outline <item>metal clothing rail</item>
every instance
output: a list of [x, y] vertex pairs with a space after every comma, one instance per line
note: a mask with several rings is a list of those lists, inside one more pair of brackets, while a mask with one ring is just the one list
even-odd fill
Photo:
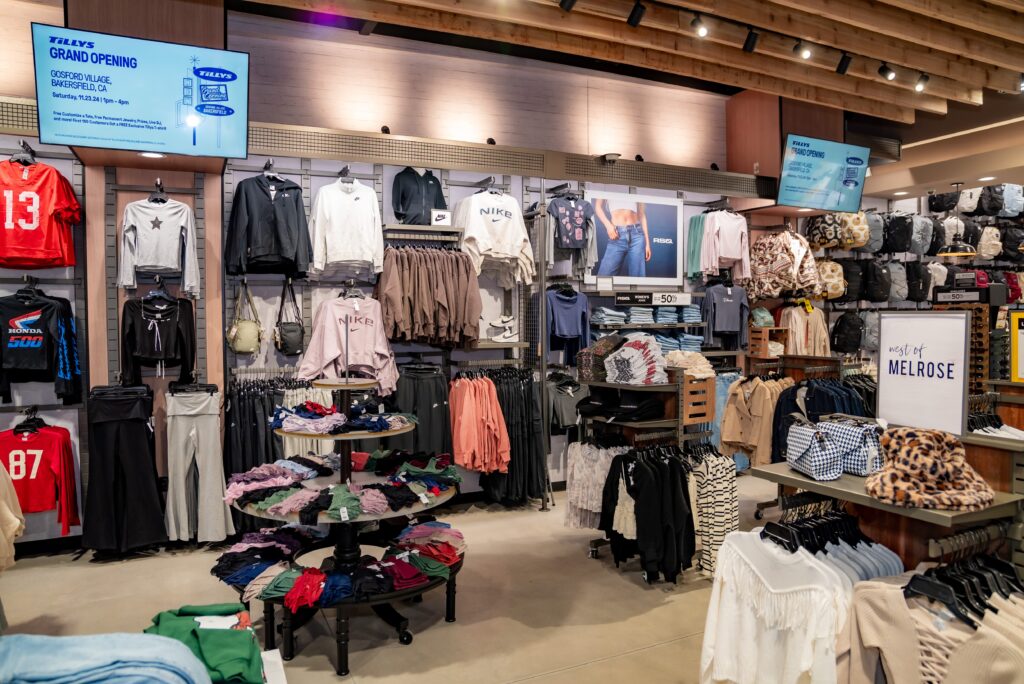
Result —
[[963, 531], [949, 536], [936, 539], [928, 539], [928, 557], [933, 558], [940, 558], [958, 553], [982, 550], [994, 541], [999, 541], [1011, 536], [1017, 538], [1021, 536], [1021, 524], [1017, 523], [1012, 525], [1008, 522], [999, 522], [976, 528]]
[[500, 367], [517, 366], [522, 362], [521, 359], [494, 359], [490, 360], [464, 360], [455, 362], [450, 365], [456, 368], [477, 368]]
[[291, 366], [271, 367], [229, 367], [230, 374], [237, 376], [253, 376], [264, 375], [268, 376], [293, 374], [297, 372], [298, 366]]

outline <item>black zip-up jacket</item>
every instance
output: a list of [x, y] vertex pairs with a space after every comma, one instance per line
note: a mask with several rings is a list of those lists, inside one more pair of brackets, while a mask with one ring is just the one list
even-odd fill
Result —
[[431, 209], [447, 209], [441, 185], [437, 178], [428, 169], [422, 176], [409, 166], [395, 176], [393, 184], [392, 201], [395, 216], [402, 224], [431, 225]]
[[[228, 225], [224, 267], [231, 276], [246, 273], [278, 273], [291, 276], [304, 275], [311, 261], [312, 248], [300, 186], [292, 181], [271, 179], [263, 174], [240, 181], [236, 187]], [[276, 188], [272, 200], [270, 187]]]

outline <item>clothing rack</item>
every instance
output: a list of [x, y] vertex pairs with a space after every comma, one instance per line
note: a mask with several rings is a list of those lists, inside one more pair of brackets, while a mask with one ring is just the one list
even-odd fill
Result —
[[247, 376], [252, 377], [261, 376], [270, 377], [290, 375], [294, 375], [297, 371], [299, 367], [290, 365], [289, 366], [273, 367], [234, 367], [228, 368], [232, 375], [237, 376]]
[[643, 443], [655, 443], [676, 444], [678, 440], [678, 434], [674, 431], [660, 431], [656, 432], [652, 432], [639, 434], [634, 437], [633, 441], [638, 444]]
[[981, 527], [967, 530], [949, 536], [936, 539], [928, 539], [928, 557], [933, 558], [941, 558], [951, 555], [982, 550], [994, 541], [1001, 541], [1009, 537], [1020, 538], [1023, 525], [1020, 523], [998, 522]]
[[521, 359], [494, 359], [490, 360], [464, 360], [453, 363], [452, 366], [456, 368], [479, 368], [500, 367], [517, 366], [521, 363]]

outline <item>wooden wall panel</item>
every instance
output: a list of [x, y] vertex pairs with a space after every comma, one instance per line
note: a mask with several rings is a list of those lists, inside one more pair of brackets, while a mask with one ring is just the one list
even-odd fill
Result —
[[359, 36], [357, 32], [231, 12], [229, 16], [229, 48], [251, 53], [250, 120], [374, 132], [386, 123], [394, 134], [482, 143], [491, 136], [504, 145], [598, 155], [615, 151], [629, 158], [640, 152], [647, 161], [707, 168], [713, 162], [725, 164], [725, 97], [693, 90], [531, 60], [381, 36]]
[[205, 267], [202, 296], [205, 304], [207, 352], [206, 359], [206, 381], [221, 385], [224, 372], [223, 275], [222, 264], [223, 226], [225, 219], [223, 215], [223, 176], [213, 174], [206, 174], [203, 192], [205, 207]]
[[791, 134], [842, 142], [844, 138], [844, 115], [842, 111], [805, 102], [781, 98], [781, 141], [783, 145], [787, 135]]
[[67, 14], [66, 26], [87, 30], [222, 49], [226, 45], [224, 7], [223, 0], [102, 0], [66, 0]]
[[110, 365], [105, 351], [107, 347], [107, 327], [106, 322], [107, 308], [105, 266], [106, 247], [104, 238], [106, 217], [105, 196], [105, 170], [101, 167], [84, 167], [85, 204], [86, 268], [87, 275], [86, 286], [88, 320], [87, 324], [89, 357], [89, 377], [92, 385], [105, 385], [107, 381]]
[[35, 98], [33, 55], [31, 44], [30, 24], [34, 22], [55, 25], [63, 25], [63, 8], [61, 0], [4, 0], [0, 5], [0, 43], [3, 47], [3, 68], [0, 72], [0, 95], [15, 97]]
[[780, 170], [782, 142], [780, 138], [780, 100], [778, 96], [751, 91], [745, 91], [729, 97], [726, 106], [726, 120], [727, 170], [731, 172], [744, 173], [756, 173], [760, 175], [778, 176]]

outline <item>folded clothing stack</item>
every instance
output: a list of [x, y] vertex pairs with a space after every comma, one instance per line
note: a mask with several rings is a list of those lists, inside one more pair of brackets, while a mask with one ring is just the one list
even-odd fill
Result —
[[628, 321], [632, 324], [654, 324], [654, 311], [652, 307], [633, 306], [628, 308]]
[[612, 334], [603, 337], [578, 353], [576, 357], [577, 367], [579, 371], [579, 378], [581, 382], [604, 382], [608, 376], [605, 366], [605, 360], [627, 340], [622, 335]]
[[677, 351], [667, 355], [666, 361], [669, 366], [675, 368], [683, 368], [687, 374], [697, 378], [706, 378], [715, 377], [715, 372], [708, 359], [698, 352], [690, 351]]
[[680, 311], [678, 321], [684, 323], [702, 323], [701, 310], [701, 306], [694, 304], [690, 304], [680, 307]]
[[619, 310], [606, 307], [597, 307], [592, 311], [590, 320], [592, 324], [595, 323], [618, 325], [626, 323], [627, 318], [626, 313]]
[[656, 308], [655, 317], [656, 324], [666, 324], [677, 323], [679, 319], [679, 313], [676, 306], [660, 306]]
[[679, 345], [679, 350], [684, 351], [699, 352], [701, 348], [704, 339], [703, 336], [682, 333], [678, 335]]
[[680, 344], [679, 338], [670, 333], [667, 334], [659, 332], [654, 335], [654, 336], [661, 348], [663, 354], [667, 355], [670, 352], [679, 350]]
[[656, 339], [652, 336], [642, 333], [629, 333], [624, 344], [606, 358], [604, 362], [608, 382], [622, 384], [659, 384], [668, 382], [665, 370], [665, 358]]
[[[264, 680], [260, 646], [251, 628], [251, 618], [241, 603], [226, 603], [197, 606], [183, 606], [177, 609], [160, 612], [152, 620], [152, 624], [144, 630], [145, 633], [170, 638], [185, 645], [206, 668], [209, 678], [205, 681], [236, 682], [246, 684], [262, 684]], [[140, 677], [137, 681], [163, 681], [155, 678]], [[116, 676], [109, 679], [116, 682]]]

